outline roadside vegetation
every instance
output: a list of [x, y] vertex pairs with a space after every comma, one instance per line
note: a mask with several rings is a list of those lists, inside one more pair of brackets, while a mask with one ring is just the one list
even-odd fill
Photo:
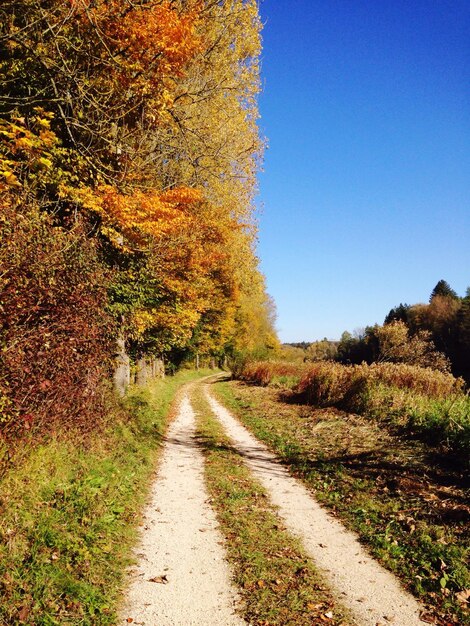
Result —
[[349, 367], [333, 363], [301, 364], [296, 372], [290, 364], [264, 362], [247, 365], [241, 375], [246, 380], [220, 383], [215, 386], [222, 399], [257, 436], [268, 444], [290, 468], [293, 474], [305, 481], [317, 498], [357, 532], [372, 554], [402, 579], [406, 587], [422, 599], [427, 606], [429, 623], [462, 625], [469, 624], [470, 573], [468, 568], [470, 507], [468, 503], [468, 464], [469, 400], [461, 388], [461, 382], [446, 374], [414, 367], [389, 364]]
[[254, 479], [237, 452], [233, 449], [220, 424], [213, 415], [200, 386], [193, 393], [193, 406], [198, 415], [198, 440], [204, 451], [206, 482], [223, 532], [226, 538], [226, 550], [242, 600], [241, 612], [245, 620], [254, 626], [309, 626], [313, 624], [328, 624], [345, 626], [351, 624], [344, 610], [337, 604], [308, 559], [299, 542], [288, 533], [271, 505], [262, 486]]
[[85, 436], [77, 431], [61, 433], [38, 445], [36, 441], [24, 441], [22, 448], [0, 482], [0, 623], [12, 625], [59, 626], [102, 626], [116, 624], [116, 606], [138, 527], [140, 511], [153, 474], [175, 394], [181, 385], [208, 372], [183, 371], [175, 376], [156, 381], [144, 389], [134, 388], [120, 409], [108, 414], [107, 423]]
[[256, 223], [254, 201], [257, 172], [264, 144], [257, 125], [260, 82], [261, 23], [256, 0], [205, 3], [198, 0], [71, 0], [3, 0], [0, 9], [0, 299], [0, 446], [7, 457], [24, 435], [89, 424], [105, 418], [102, 387], [118, 371], [122, 394], [135, 371], [141, 377], [158, 362], [174, 372], [183, 362], [218, 363], [243, 352], [268, 353], [278, 346], [272, 306], [255, 251]]
[[243, 380], [260, 385], [282, 386], [289, 389], [289, 399], [322, 408], [333, 407], [363, 415], [382, 422], [390, 428], [409, 437], [417, 438], [454, 457], [456, 463], [464, 467], [470, 467], [470, 399], [464, 388], [464, 380], [454, 378], [451, 374], [427, 368], [397, 363], [379, 363], [348, 366], [326, 361], [308, 365], [278, 362], [256, 362], [247, 364], [237, 375]]

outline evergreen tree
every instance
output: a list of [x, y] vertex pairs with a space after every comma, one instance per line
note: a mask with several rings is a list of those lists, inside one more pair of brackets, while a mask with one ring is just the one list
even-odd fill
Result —
[[397, 321], [401, 321], [408, 325], [409, 319], [409, 315], [410, 305], [401, 303], [396, 307], [392, 308], [385, 318], [384, 323], [386, 325], [390, 324]]

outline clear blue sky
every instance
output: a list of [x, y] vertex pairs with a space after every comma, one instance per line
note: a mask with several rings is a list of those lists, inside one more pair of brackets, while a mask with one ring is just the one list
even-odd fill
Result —
[[442, 277], [462, 296], [470, 282], [470, 0], [265, 0], [260, 4], [263, 23], [263, 92], [260, 98], [261, 128], [269, 142], [260, 183], [260, 229], [258, 250], [270, 293], [276, 300], [280, 340], [292, 341], [339, 338], [343, 330], [351, 330], [382, 321], [390, 308], [404, 301], [410, 304], [427, 301], [431, 290]]

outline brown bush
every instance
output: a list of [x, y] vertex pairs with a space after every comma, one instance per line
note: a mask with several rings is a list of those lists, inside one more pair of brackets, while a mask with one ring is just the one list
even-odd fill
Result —
[[353, 370], [353, 368], [330, 362], [320, 362], [310, 366], [300, 380], [296, 390], [300, 394], [304, 397], [307, 403], [324, 407], [337, 404], [342, 400], [348, 388]]
[[259, 361], [245, 364], [238, 377], [244, 381], [263, 386], [267, 386], [273, 382], [276, 378], [287, 377], [300, 377], [306, 368], [303, 364], [275, 361]]
[[101, 400], [100, 385], [108, 366], [112, 343], [112, 321], [105, 311], [107, 299], [106, 288], [107, 278], [98, 261], [94, 244], [87, 238], [83, 225], [76, 223], [67, 231], [53, 225], [51, 218], [32, 207], [17, 206], [5, 194], [1, 205], [0, 224], [0, 425], [3, 438], [10, 437], [24, 429], [53, 429], [59, 424], [87, 423], [96, 419]]
[[308, 365], [295, 363], [262, 361], [246, 364], [239, 378], [249, 382], [265, 386], [271, 384], [277, 378], [284, 376], [299, 379], [295, 389], [309, 403], [324, 406], [341, 404], [345, 398], [357, 395], [369, 386], [385, 385], [401, 389], [407, 389], [431, 398], [441, 398], [450, 397], [462, 391], [464, 384], [462, 379], [454, 378], [451, 374], [417, 366], [393, 363], [379, 363], [348, 366], [326, 361]]
[[463, 380], [455, 377], [448, 373], [429, 368], [396, 363], [375, 363], [369, 366], [364, 364], [354, 367], [357, 376], [362, 376], [370, 382], [375, 383], [379, 382], [396, 387], [409, 389], [429, 397], [438, 398], [449, 396], [462, 391], [464, 384]]
[[246, 366], [242, 378], [256, 384], [268, 385], [273, 383], [278, 375], [287, 375], [300, 381], [292, 388], [299, 401], [321, 407], [334, 406], [392, 424], [431, 444], [440, 446], [453, 454], [458, 463], [467, 468], [470, 462], [470, 399], [464, 388], [464, 381], [447, 373], [419, 366], [391, 363], [381, 363], [347, 366], [330, 362], [320, 362], [308, 366], [290, 363], [255, 362]]

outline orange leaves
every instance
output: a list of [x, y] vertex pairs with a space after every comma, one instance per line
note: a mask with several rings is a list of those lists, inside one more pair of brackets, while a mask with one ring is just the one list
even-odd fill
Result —
[[166, 1], [157, 3], [153, 2], [140, 6], [136, 6], [110, 22], [106, 23], [105, 15], [113, 12], [113, 7], [117, 2], [110, 2], [104, 3], [103, 7], [109, 6], [103, 18], [105, 31], [110, 37], [115, 46], [118, 53], [125, 52], [126, 59], [132, 64], [135, 72], [150, 72], [157, 64], [161, 75], [174, 75], [180, 73], [184, 65], [200, 46], [199, 41], [195, 35], [195, 25], [198, 14], [197, 5], [182, 14], [173, 7], [173, 3]]
[[149, 242], [149, 238], [157, 239], [163, 236], [188, 228], [190, 217], [190, 208], [196, 203], [201, 202], [202, 195], [199, 190], [184, 187], [164, 192], [160, 192], [156, 190], [142, 191], [137, 190], [130, 194], [121, 193], [112, 185], [100, 185], [94, 189], [84, 186], [77, 189], [63, 184], [61, 188], [61, 197], [76, 203], [87, 209], [99, 214], [102, 219], [102, 230], [112, 240], [121, 246], [128, 247], [133, 244], [141, 245]]
[[196, 33], [196, 29], [201, 9], [199, 1], [187, 4], [185, 11], [178, 10], [170, 0], [152, 0], [148, 2], [127, 4], [116, 0], [104, 0], [92, 3], [87, 0], [75, 0], [71, 2], [75, 15], [80, 18], [82, 29], [95, 30], [111, 55], [108, 73], [118, 79], [121, 88], [128, 89], [130, 94], [156, 98], [162, 109], [172, 101], [168, 80], [174, 85], [174, 78], [181, 75], [186, 64], [201, 48], [201, 42]]
[[183, 227], [186, 218], [182, 209], [189, 203], [197, 199], [197, 192], [190, 194], [191, 190], [183, 191], [179, 203], [177, 200], [172, 202], [167, 200], [157, 191], [136, 191], [131, 195], [121, 194], [114, 188], [110, 186], [103, 186], [98, 188], [97, 192], [101, 202], [103, 218], [109, 225], [117, 227], [126, 237], [130, 242], [142, 243], [146, 236], [158, 237], [174, 229]]

